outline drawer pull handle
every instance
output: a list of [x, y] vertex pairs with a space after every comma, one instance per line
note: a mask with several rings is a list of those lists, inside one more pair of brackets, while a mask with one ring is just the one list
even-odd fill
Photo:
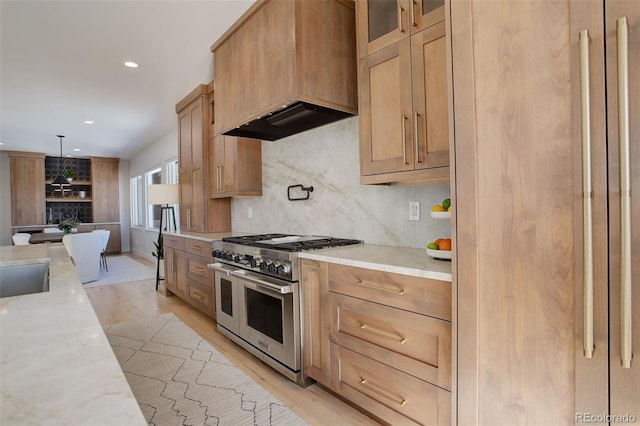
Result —
[[198, 292], [194, 291], [192, 292], [192, 296], [193, 296], [200, 300], [204, 300], [204, 296], [200, 295]]
[[406, 403], [406, 400], [395, 398], [376, 388], [372, 386], [367, 383], [366, 379], [361, 379], [359, 383], [360, 385], [374, 393], [387, 399], [402, 407], [404, 407]]
[[198, 246], [192, 245], [189, 247], [192, 248], [192, 249], [200, 251], [202, 248]]
[[389, 335], [373, 329], [364, 324], [360, 324], [359, 328], [363, 331], [370, 334], [389, 340], [396, 342], [400, 344], [404, 344], [407, 340], [404, 338], [399, 338], [392, 336]]
[[205, 269], [198, 267], [194, 267], [194, 269], [195, 271], [200, 273], [205, 271], [203, 270]]
[[357, 281], [355, 285], [367, 288], [379, 290], [387, 292], [394, 293], [401, 295], [404, 295], [405, 291], [403, 290], [392, 289], [380, 286], [369, 284], [361, 281]]

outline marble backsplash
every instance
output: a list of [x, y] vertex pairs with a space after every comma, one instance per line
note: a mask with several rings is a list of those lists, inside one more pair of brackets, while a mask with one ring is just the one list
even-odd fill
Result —
[[[369, 244], [423, 248], [432, 240], [451, 237], [450, 220], [435, 219], [430, 216], [431, 207], [449, 196], [449, 180], [425, 183], [397, 184], [388, 186], [364, 185], [359, 184], [359, 160], [358, 117], [353, 117], [274, 142], [262, 141], [263, 197], [235, 197], [232, 202], [233, 231], [256, 233], [272, 232], [277, 233], [308, 234], [360, 239]], [[287, 186], [298, 184], [314, 187], [307, 201], [288, 201]], [[409, 205], [411, 201], [420, 201], [420, 221], [409, 221]]]

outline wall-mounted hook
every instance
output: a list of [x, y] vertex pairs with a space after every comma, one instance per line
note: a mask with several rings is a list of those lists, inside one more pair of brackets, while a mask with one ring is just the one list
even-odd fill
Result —
[[[313, 186], [305, 187], [301, 184], [297, 184], [299, 185], [294, 185], [288, 186], [287, 190], [288, 194], [288, 200], [292, 201], [305, 200], [309, 199], [310, 193], [311, 192], [313, 192]], [[291, 189], [293, 189], [294, 188], [298, 188], [305, 192], [306, 192], [306, 197], [302, 198], [292, 198], [291, 195]]]

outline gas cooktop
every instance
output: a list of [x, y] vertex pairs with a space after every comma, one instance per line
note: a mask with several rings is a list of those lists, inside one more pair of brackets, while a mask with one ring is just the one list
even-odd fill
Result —
[[238, 237], [226, 237], [221, 241], [254, 247], [294, 252], [355, 244], [363, 243], [359, 240], [338, 238], [323, 236], [307, 236], [284, 234], [260, 234]]

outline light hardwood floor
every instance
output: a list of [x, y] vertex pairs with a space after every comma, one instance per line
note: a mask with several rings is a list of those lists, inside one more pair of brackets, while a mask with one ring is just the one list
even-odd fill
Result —
[[316, 384], [302, 389], [235, 344], [216, 330], [216, 323], [175, 296], [169, 297], [165, 296], [162, 282], [158, 292], [155, 291], [155, 279], [137, 282], [89, 288], [85, 290], [100, 321], [103, 326], [137, 319], [156, 316], [163, 313], [171, 312], [198, 333], [227, 358], [302, 418], [312, 425], [377, 425], [378, 423]]

